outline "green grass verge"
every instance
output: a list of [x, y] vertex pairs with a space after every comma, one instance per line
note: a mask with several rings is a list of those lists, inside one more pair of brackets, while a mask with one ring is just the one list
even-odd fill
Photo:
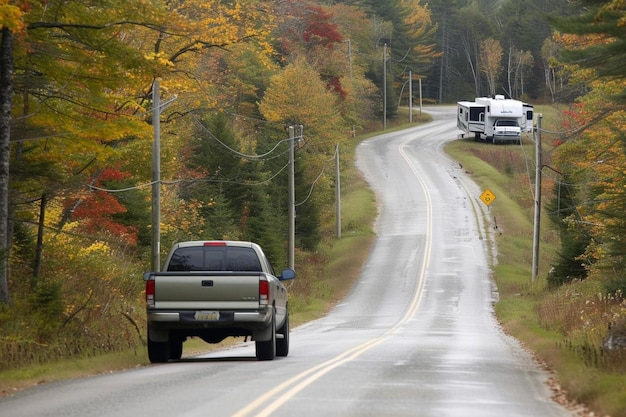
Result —
[[148, 363], [146, 349], [139, 349], [94, 356], [71, 360], [65, 360], [0, 372], [0, 396], [10, 395], [21, 389], [44, 383], [67, 379], [82, 377], [112, 372], [118, 370], [133, 368], [144, 365]]

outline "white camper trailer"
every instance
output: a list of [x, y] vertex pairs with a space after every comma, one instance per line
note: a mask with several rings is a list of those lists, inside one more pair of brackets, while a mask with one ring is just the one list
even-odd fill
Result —
[[468, 134], [473, 131], [476, 140], [483, 139], [487, 141], [496, 143], [503, 142], [521, 143], [521, 131], [532, 131], [533, 111], [533, 106], [517, 100], [506, 99], [501, 94], [494, 97], [479, 97], [474, 102], [462, 101], [457, 102], [457, 124], [458, 128]]

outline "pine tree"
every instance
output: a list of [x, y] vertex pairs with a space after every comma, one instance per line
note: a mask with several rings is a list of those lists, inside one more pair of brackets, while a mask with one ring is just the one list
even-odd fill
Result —
[[[626, 9], [626, 2], [618, 0], [581, 0], [581, 13], [573, 16], [550, 18], [556, 29], [564, 33], [577, 35], [581, 37], [578, 46], [566, 49], [563, 53], [563, 57], [566, 62], [594, 70], [597, 77], [618, 80], [623, 80], [626, 76], [626, 68], [624, 64], [626, 60], [626, 23], [625, 19]], [[626, 104], [626, 89], [620, 89], [614, 93], [613, 100], [621, 104]]]
[[588, 276], [584, 261], [584, 256], [591, 239], [589, 234], [584, 227], [581, 227], [580, 217], [576, 210], [576, 197], [568, 181], [568, 177], [564, 176], [563, 181], [556, 183], [552, 202], [546, 207], [550, 214], [550, 218], [556, 226], [559, 232], [561, 248], [558, 253], [558, 257], [548, 276], [548, 282], [550, 286], [556, 287], [576, 279], [584, 279]]

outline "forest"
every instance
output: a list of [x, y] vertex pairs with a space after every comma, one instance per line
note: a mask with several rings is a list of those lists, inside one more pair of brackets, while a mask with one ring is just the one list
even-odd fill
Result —
[[[217, 238], [260, 242], [278, 269], [287, 263], [287, 174], [290, 126], [296, 130], [296, 251], [313, 254], [334, 221], [334, 154], [360, 134], [379, 130], [420, 94], [414, 86], [409, 98], [408, 81], [420, 81], [424, 103], [447, 104], [484, 95], [501, 94], [538, 105], [556, 105], [561, 109], [558, 131], [547, 132], [552, 168], [562, 178], [547, 208], [561, 239], [559, 257], [546, 279], [548, 291], [576, 280], [595, 279], [602, 283], [603, 291], [622, 300], [626, 284], [626, 163], [625, 72], [626, 7], [621, 0], [344, 0], [228, 0], [0, 0], [0, 368], [41, 361], [140, 346], [142, 336], [142, 273], [152, 268], [154, 191], [158, 189], [160, 210], [158, 254], [163, 257], [174, 241]], [[160, 153], [158, 178], [153, 159], [157, 137]]]

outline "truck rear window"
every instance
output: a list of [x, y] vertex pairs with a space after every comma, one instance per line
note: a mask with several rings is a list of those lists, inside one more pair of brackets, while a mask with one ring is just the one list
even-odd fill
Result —
[[244, 271], [261, 272], [261, 265], [255, 252], [252, 248], [226, 246], [218, 247], [190, 247], [178, 248], [173, 254], [167, 267], [167, 271]]

